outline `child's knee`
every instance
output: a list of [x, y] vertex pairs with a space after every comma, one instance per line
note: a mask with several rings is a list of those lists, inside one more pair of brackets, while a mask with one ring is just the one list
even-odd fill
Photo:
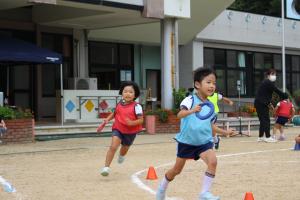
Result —
[[216, 168], [217, 164], [217, 159], [212, 159], [208, 161], [208, 166], [211, 167]]
[[118, 148], [118, 146], [110, 146], [109, 150], [113, 152], [116, 152]]

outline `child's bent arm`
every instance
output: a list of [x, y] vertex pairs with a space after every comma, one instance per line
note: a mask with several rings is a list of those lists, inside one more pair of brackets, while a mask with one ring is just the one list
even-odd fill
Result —
[[192, 109], [190, 110], [183, 109], [178, 112], [177, 117], [180, 119], [185, 117], [190, 114], [201, 111], [201, 106], [197, 105]]
[[294, 106], [291, 110], [291, 120], [294, 116], [295, 114], [295, 110]]
[[138, 119], [136, 120], [131, 120], [127, 119], [127, 125], [130, 126], [134, 126], [138, 125], [143, 124], [144, 120], [143, 121], [143, 116], [138, 116]]

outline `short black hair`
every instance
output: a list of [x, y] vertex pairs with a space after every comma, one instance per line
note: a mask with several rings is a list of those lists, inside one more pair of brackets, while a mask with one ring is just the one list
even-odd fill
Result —
[[[194, 83], [197, 81], [197, 82], [201, 82], [205, 77], [211, 74], [215, 75], [216, 79], [217, 77], [217, 76], [214, 70], [210, 68], [202, 67], [198, 68], [198, 69], [194, 71]], [[196, 84], [194, 84], [194, 88], [196, 88], [195, 85]]]
[[140, 90], [138, 86], [135, 82], [131, 81], [123, 81], [121, 84], [120, 90], [119, 91], [119, 95], [122, 95], [122, 93], [125, 87], [130, 86], [132, 86], [135, 92], [135, 96], [134, 100], [140, 96]]
[[276, 74], [276, 69], [272, 68], [271, 68], [269, 69], [265, 72], [266, 77], [267, 76], [269, 76], [271, 74]]
[[283, 93], [282, 98], [283, 100], [288, 99], [289, 99], [289, 95], [287, 93]]

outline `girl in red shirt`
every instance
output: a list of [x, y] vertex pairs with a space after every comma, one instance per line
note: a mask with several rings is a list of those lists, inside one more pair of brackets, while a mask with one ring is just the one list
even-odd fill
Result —
[[122, 99], [116, 106], [114, 113], [112, 113], [103, 121], [106, 123], [114, 118], [115, 119], [114, 123], [112, 127], [112, 137], [111, 144], [108, 150], [106, 155], [105, 166], [102, 168], [101, 173], [102, 176], [108, 176], [110, 172], [110, 165], [117, 150], [121, 144], [121, 147], [119, 153], [118, 162], [119, 164], [123, 163], [125, 157], [137, 134], [142, 130], [143, 118], [143, 113], [141, 105], [134, 101], [138, 98], [140, 94], [139, 88], [137, 84], [131, 81], [127, 81], [122, 84], [120, 89], [119, 94], [122, 95]]
[[285, 92], [283, 100], [278, 103], [274, 110], [274, 114], [276, 115], [276, 120], [275, 124], [273, 128], [273, 137], [276, 141], [277, 138], [276, 137], [277, 128], [280, 132], [280, 135], [278, 139], [279, 140], [285, 140], [285, 137], [283, 131], [283, 127], [285, 124], [285, 123], [289, 121], [293, 118], [295, 111], [294, 107], [292, 103], [289, 99], [288, 95]]

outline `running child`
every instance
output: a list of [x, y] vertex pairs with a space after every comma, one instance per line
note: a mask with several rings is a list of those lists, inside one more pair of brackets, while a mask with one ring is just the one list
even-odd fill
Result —
[[140, 91], [138, 86], [135, 82], [128, 81], [123, 83], [119, 91], [119, 94], [122, 95], [122, 99], [116, 106], [115, 111], [108, 116], [104, 121], [106, 123], [114, 118], [115, 119], [114, 123], [112, 127], [112, 137], [111, 144], [108, 150], [106, 155], [105, 166], [102, 168], [101, 173], [102, 176], [108, 176], [110, 172], [110, 166], [116, 152], [120, 145], [121, 145], [118, 158], [118, 164], [124, 163], [125, 157], [137, 134], [142, 130], [143, 118], [143, 111], [141, 105], [134, 101], [140, 96]]
[[279, 140], [285, 140], [285, 136], [284, 134], [283, 127], [288, 121], [292, 119], [295, 113], [295, 111], [294, 107], [287, 94], [285, 93], [284, 92], [283, 99], [283, 100], [278, 103], [274, 110], [274, 113], [276, 117], [276, 121], [274, 126], [273, 129], [273, 137], [276, 141], [277, 138], [276, 137], [277, 130], [281, 131], [280, 132], [280, 135], [278, 139]]
[[[215, 92], [212, 94], [214, 95], [208, 96], [208, 100], [212, 102], [213, 103], [216, 115], [216, 122], [217, 120], [218, 115], [220, 108], [219, 110], [218, 102], [221, 101], [222, 101], [227, 104], [231, 106], [233, 106], [234, 102], [228, 98], [224, 96], [221, 93]], [[220, 138], [217, 134], [216, 132], [213, 133], [214, 137], [214, 146], [216, 150], [219, 149]]]
[[[199, 200], [218, 200], [220, 199], [209, 192], [216, 173], [217, 161], [216, 155], [213, 149], [213, 141], [212, 132], [216, 127], [213, 123], [216, 117], [214, 111], [210, 116], [205, 119], [199, 119], [199, 113], [203, 108], [199, 104], [206, 102], [210, 102], [206, 98], [214, 93], [216, 86], [216, 75], [214, 71], [208, 68], [200, 68], [194, 72], [194, 82], [195, 94], [191, 94], [182, 101], [180, 106], [180, 110], [177, 117], [181, 119], [180, 131], [175, 138], [177, 142], [177, 156], [176, 161], [173, 167], [167, 171], [156, 192], [156, 200], [164, 200], [166, 196], [166, 191], [169, 183], [174, 180], [175, 177], [180, 174], [183, 169], [187, 159], [193, 158], [195, 160], [202, 159], [207, 166], [207, 169], [204, 175], [202, 188], [199, 196]], [[227, 131], [220, 129], [225, 133], [227, 133]]]
[[[0, 137], [1, 139], [3, 135], [7, 132], [7, 128], [4, 120], [3, 119], [3, 118], [0, 114]], [[2, 142], [2, 140], [0, 140], [0, 145]]]

